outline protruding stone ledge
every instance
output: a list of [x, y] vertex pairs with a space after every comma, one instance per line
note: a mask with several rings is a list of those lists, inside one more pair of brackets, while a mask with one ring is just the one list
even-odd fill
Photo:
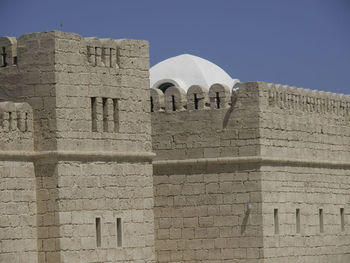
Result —
[[35, 152], [13, 151], [0, 151], [0, 161], [12, 160], [23, 161], [36, 161], [52, 159], [61, 161], [62, 160], [66, 160], [73, 161], [71, 160], [82, 161], [102, 161], [125, 162], [151, 162], [155, 156], [155, 154], [151, 152], [139, 152], [135, 153], [129, 152], [84, 152], [62, 151], [51, 151]]
[[207, 165], [230, 164], [236, 165], [243, 164], [257, 164], [261, 165], [282, 166], [288, 166], [311, 167], [320, 167], [338, 169], [346, 169], [350, 168], [350, 162], [333, 161], [323, 160], [309, 160], [305, 159], [283, 158], [270, 157], [250, 156], [246, 156], [242, 157], [229, 157], [207, 158], [190, 159], [180, 160], [163, 160], [153, 161], [153, 166], [189, 166], [198, 165], [203, 166]]

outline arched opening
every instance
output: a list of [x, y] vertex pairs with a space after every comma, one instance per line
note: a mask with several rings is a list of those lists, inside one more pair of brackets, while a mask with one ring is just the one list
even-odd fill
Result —
[[164, 94], [166, 90], [171, 87], [176, 86], [172, 83], [168, 82], [164, 83], [162, 83], [162, 84], [158, 86], [158, 90], [159, 88]]

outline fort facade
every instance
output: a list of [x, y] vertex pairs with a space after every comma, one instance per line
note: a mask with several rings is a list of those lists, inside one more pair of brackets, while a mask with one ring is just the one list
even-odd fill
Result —
[[0, 263], [117, 262], [230, 262], [248, 263], [307, 262], [342, 263], [350, 261], [350, 96], [309, 90], [262, 82], [236, 82], [232, 88], [222, 83], [215, 83], [208, 88], [194, 84], [186, 90], [176, 84], [163, 91], [154, 87], [150, 90], [148, 41], [84, 38], [76, 34], [52, 31], [24, 35], [19, 38], [0, 37], [1, 58], [0, 65]]

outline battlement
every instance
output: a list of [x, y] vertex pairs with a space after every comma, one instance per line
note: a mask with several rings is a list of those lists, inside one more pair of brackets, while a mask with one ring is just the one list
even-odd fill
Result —
[[[350, 111], [350, 96], [310, 90], [262, 82], [240, 82], [235, 85], [231, 94], [228, 87], [217, 83], [207, 90], [199, 86], [191, 86], [186, 93], [181, 87], [171, 87], [166, 90], [164, 95], [160, 89], [151, 89], [151, 102], [153, 141], [153, 148], [160, 159], [178, 159], [210, 157], [243, 156], [262, 154], [269, 156], [292, 156], [296, 158], [307, 151], [310, 156], [318, 156], [325, 160], [330, 159], [346, 159], [350, 155], [347, 149], [350, 126], [348, 122]], [[307, 149], [303, 146], [307, 143], [312, 143], [317, 141], [318, 144]], [[287, 143], [291, 147], [284, 147], [283, 153], [279, 150]], [[270, 145], [271, 141], [278, 146]], [[327, 133], [327, 140], [324, 138]]]
[[198, 85], [193, 85], [188, 89], [187, 93], [180, 87], [173, 86], [167, 89], [164, 94], [160, 89], [151, 89], [151, 112], [161, 112], [163, 111], [168, 112], [190, 110], [217, 109], [223, 109], [228, 108], [231, 104], [233, 97], [235, 97], [235, 92], [231, 93], [229, 87], [223, 84], [216, 83], [212, 85], [209, 90], [205, 88]]
[[0, 49], [1, 47], [0, 54], [0, 67], [15, 66], [17, 65], [17, 39], [14, 37], [0, 37]]
[[266, 89], [268, 93], [268, 105], [271, 107], [276, 107], [285, 110], [290, 110], [313, 113], [326, 114], [333, 114], [341, 116], [350, 116], [350, 95], [338, 94], [327, 92], [322, 91], [305, 89], [270, 83], [266, 84]]
[[[51, 62], [54, 57], [57, 62], [71, 63], [89, 66], [96, 68], [107, 68], [118, 69], [121, 63], [125, 65], [134, 64], [131, 68], [137, 67], [143, 70], [145, 67], [144, 63], [138, 63], [134, 60], [139, 57], [143, 57], [148, 58], [148, 41], [121, 39], [116, 40], [112, 39], [101, 39], [94, 37], [83, 38], [82, 36], [76, 34], [66, 33], [58, 31], [47, 31], [49, 32], [33, 33], [24, 35], [17, 39], [16, 37], [0, 37], [0, 71], [11, 71], [15, 68], [27, 65], [29, 61], [31, 65], [35, 64], [40, 65], [44, 61]], [[73, 56], [64, 59], [58, 52], [51, 53], [55, 50], [65, 53], [72, 53]], [[49, 60], [41, 55], [50, 53], [54, 56]], [[124, 63], [127, 56], [128, 64]], [[147, 62], [146, 68], [149, 67]]]
[[[77, 34], [54, 31], [26, 34], [18, 38], [6, 37], [0, 38], [0, 48], [4, 50], [1, 57], [2, 67], [0, 67], [0, 101], [9, 101], [26, 102], [33, 107], [35, 117], [34, 128], [35, 146], [36, 150], [54, 150], [58, 148], [76, 150], [116, 150], [124, 152], [128, 149], [144, 151], [144, 147], [151, 148], [144, 138], [145, 130], [150, 130], [150, 118], [144, 109], [148, 106], [149, 90], [149, 61], [148, 42], [143, 40], [85, 38]], [[134, 139], [124, 140], [125, 135], [139, 133], [141, 142]], [[107, 138], [115, 143], [104, 144], [100, 142], [106, 139], [106, 131], [110, 132]], [[122, 139], [124, 143], [116, 143]]]
[[0, 102], [0, 143], [2, 152], [7, 151], [19, 151], [17, 150], [26, 151], [33, 151], [33, 111], [31, 107], [28, 103], [18, 103], [7, 101], [5, 102]]
[[108, 67], [113, 68], [118, 67], [117, 62], [117, 54], [116, 56], [117, 45], [116, 41], [111, 39], [86, 38], [85, 39], [87, 46], [87, 54], [88, 62], [93, 66], [104, 67]]
[[[310, 113], [327, 114], [332, 114], [338, 116], [350, 116], [350, 95], [340, 94], [315, 90], [299, 88], [292, 86], [261, 82], [251, 82], [256, 84], [255, 93], [265, 92], [266, 101], [260, 101], [261, 105], [282, 110]], [[200, 86], [196, 85], [191, 86], [186, 93], [181, 87], [174, 86], [167, 89], [164, 94], [160, 89], [151, 89], [151, 112], [169, 112], [191, 110], [220, 109], [229, 108], [237, 98], [237, 93], [240, 88], [245, 88], [248, 83], [237, 83], [231, 90], [223, 84], [215, 84], [211, 86], [209, 90]]]
[[[26, 54], [26, 51], [38, 48], [47, 48], [52, 49], [56, 47], [65, 51], [74, 48], [79, 48], [76, 46], [70, 45], [69, 41], [65, 40], [51, 41], [39, 42], [39, 38], [36, 37], [37, 33], [25, 35], [18, 39], [14, 37], [0, 37], [0, 68], [9, 68], [12, 66], [16, 66], [21, 63], [26, 55], [31, 56], [30, 52]], [[81, 52], [86, 55], [85, 63], [87, 62], [92, 66], [115, 68], [117, 59], [116, 54], [117, 44], [115, 40], [109, 39], [87, 38], [84, 39], [80, 37], [83, 42], [85, 39], [86, 50]], [[59, 31], [51, 31], [47, 34], [53, 33], [54, 34]]]
[[4, 133], [15, 132], [20, 132], [24, 133], [28, 132], [32, 132], [33, 126], [33, 112], [31, 106], [27, 103], [2, 102], [0, 102], [0, 132]]

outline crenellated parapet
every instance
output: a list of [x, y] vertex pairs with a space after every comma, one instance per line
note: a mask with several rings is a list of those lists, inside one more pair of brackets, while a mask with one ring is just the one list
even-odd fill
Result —
[[88, 38], [84, 38], [87, 45], [87, 56], [89, 64], [96, 67], [106, 67], [113, 68], [118, 67], [117, 62], [117, 44], [115, 40], [111, 39]]
[[[53, 48], [56, 46], [48, 40], [45, 40], [41, 42], [35, 38], [35, 32], [33, 36], [29, 35], [24, 35], [18, 39], [15, 37], [0, 37], [0, 68], [8, 68], [19, 65], [24, 60], [35, 60], [37, 61], [41, 59], [40, 56], [32, 59], [30, 50], [39, 48], [43, 50], [47, 48]], [[93, 37], [91, 38], [81, 38], [82, 44], [86, 48], [82, 52], [86, 57], [83, 61], [94, 67], [118, 68], [117, 47], [117, 41], [112, 39], [101, 39]], [[57, 44], [61, 50], [67, 47], [67, 50], [76, 48], [75, 46], [65, 42], [67, 40], [63, 40]], [[47, 32], [47, 34], [61, 34], [57, 31], [53, 31], [51, 32]]]
[[31, 106], [27, 103], [2, 102], [0, 102], [0, 131], [4, 133], [13, 132], [21, 132], [23, 133], [28, 132], [32, 132], [33, 126], [33, 112]]
[[237, 83], [234, 87], [231, 92], [229, 87], [221, 84], [214, 84], [208, 89], [202, 87], [198, 85], [191, 86], [186, 92], [181, 88], [175, 86], [167, 88], [164, 94], [161, 90], [152, 88], [151, 93], [152, 131], [152, 142], [153, 150], [157, 155], [156, 160], [180, 160], [187, 159], [236, 156], [250, 156], [258, 154], [258, 131], [259, 121], [256, 113], [259, 109], [259, 91], [257, 83]]
[[17, 39], [14, 37], [0, 37], [0, 67], [4, 68], [7, 67], [12, 66], [16, 66], [17, 64]]
[[[261, 82], [256, 82], [256, 95], [259, 91], [265, 93], [264, 97], [267, 101], [261, 101], [262, 105], [283, 110], [325, 114], [332, 114], [340, 116], [350, 116], [350, 95], [338, 94], [316, 90], [312, 90], [277, 84]], [[162, 111], [169, 112], [189, 110], [218, 109], [229, 108], [235, 98], [240, 87], [245, 87], [248, 83], [237, 83], [231, 92], [230, 88], [222, 84], [213, 84], [209, 90], [198, 85], [191, 86], [186, 93], [181, 87], [173, 86], [167, 89], [164, 94], [160, 89], [151, 89], [151, 112], [155, 112]]]
[[299, 88], [276, 84], [269, 83], [265, 86], [267, 93], [267, 103], [270, 107], [274, 107], [279, 108], [285, 110], [290, 110], [304, 112], [324, 114], [333, 114], [341, 116], [350, 116], [350, 95], [338, 94], [327, 92]]
[[180, 87], [174, 86], [167, 88], [164, 94], [160, 89], [151, 89], [151, 112], [155, 112], [162, 111], [169, 112], [189, 110], [221, 109], [229, 108], [231, 104], [233, 96], [235, 96], [235, 92], [231, 93], [230, 88], [223, 84], [216, 83], [211, 86], [209, 90], [205, 88], [198, 85], [194, 85], [189, 88], [186, 93], [184, 89]]
[[300, 156], [306, 156], [311, 159], [339, 161], [348, 161], [350, 157], [349, 147], [350, 143], [350, 127], [349, 123], [350, 115], [350, 96], [346, 95], [286, 86], [277, 84], [258, 82], [259, 92], [259, 106], [261, 118], [259, 124], [259, 130], [261, 143], [260, 145], [262, 154], [271, 157], [300, 158]]
[[209, 93], [208, 89], [205, 88], [198, 85], [194, 85], [190, 87], [187, 92], [187, 108], [190, 110], [204, 109], [204, 108], [208, 107], [209, 103], [208, 95]]
[[7, 157], [11, 156], [10, 152], [21, 151], [30, 152], [34, 150], [33, 125], [33, 111], [31, 107], [28, 103], [17, 103], [9, 101], [4, 102], [0, 102], [0, 143], [1, 147], [0, 152], [0, 156], [8, 158]]

